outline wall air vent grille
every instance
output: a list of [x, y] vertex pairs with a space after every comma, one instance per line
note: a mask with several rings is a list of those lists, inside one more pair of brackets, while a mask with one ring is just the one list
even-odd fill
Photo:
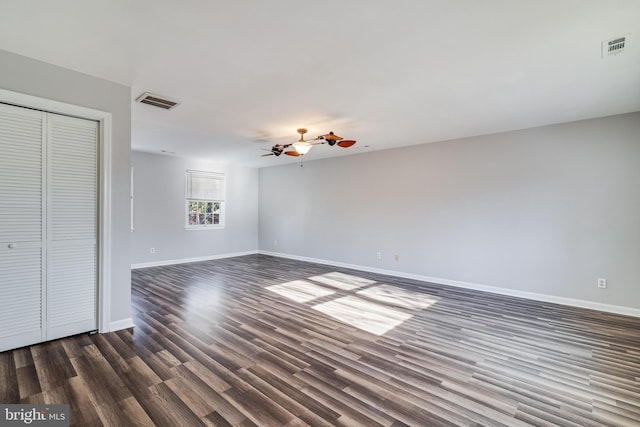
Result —
[[602, 57], [603, 59], [608, 57], [617, 55], [624, 52], [626, 45], [628, 41], [626, 36], [620, 36], [622, 37], [617, 37], [613, 39], [602, 41]]
[[179, 103], [175, 101], [170, 100], [165, 97], [145, 92], [136, 99], [136, 101], [142, 103], [160, 108], [167, 110], [170, 110], [176, 107]]

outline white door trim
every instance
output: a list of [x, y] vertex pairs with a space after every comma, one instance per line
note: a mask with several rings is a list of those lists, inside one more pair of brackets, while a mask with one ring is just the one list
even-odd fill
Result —
[[99, 121], [100, 127], [99, 199], [98, 238], [99, 251], [98, 264], [98, 329], [101, 333], [110, 331], [111, 315], [111, 187], [112, 117], [111, 113], [11, 91], [0, 89], [0, 102], [60, 114]]

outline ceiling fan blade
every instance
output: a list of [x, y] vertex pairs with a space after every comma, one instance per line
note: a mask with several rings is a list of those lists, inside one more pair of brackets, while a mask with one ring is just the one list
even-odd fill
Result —
[[341, 140], [337, 142], [337, 145], [343, 148], [347, 148], [352, 146], [357, 143], [356, 142], [355, 140]]
[[275, 155], [272, 153], [267, 153], [269, 154], [264, 154], [260, 156], [262, 157]]
[[285, 151], [284, 154], [291, 156], [301, 156], [299, 155], [301, 154], [294, 150], [289, 150], [291, 151]]

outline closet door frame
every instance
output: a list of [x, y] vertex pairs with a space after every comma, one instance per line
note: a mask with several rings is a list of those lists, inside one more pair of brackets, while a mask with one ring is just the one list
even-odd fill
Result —
[[65, 115], [92, 120], [99, 122], [98, 173], [98, 265], [98, 290], [97, 294], [98, 304], [98, 329], [100, 333], [110, 332], [111, 315], [111, 190], [112, 114], [107, 112], [6, 90], [0, 88], [0, 102], [47, 112]]

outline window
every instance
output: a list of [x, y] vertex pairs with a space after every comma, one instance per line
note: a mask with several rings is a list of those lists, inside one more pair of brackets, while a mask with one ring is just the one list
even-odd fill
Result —
[[224, 207], [225, 185], [225, 178], [224, 174], [211, 172], [188, 170], [186, 172], [186, 216], [185, 229], [211, 229], [224, 227]]

